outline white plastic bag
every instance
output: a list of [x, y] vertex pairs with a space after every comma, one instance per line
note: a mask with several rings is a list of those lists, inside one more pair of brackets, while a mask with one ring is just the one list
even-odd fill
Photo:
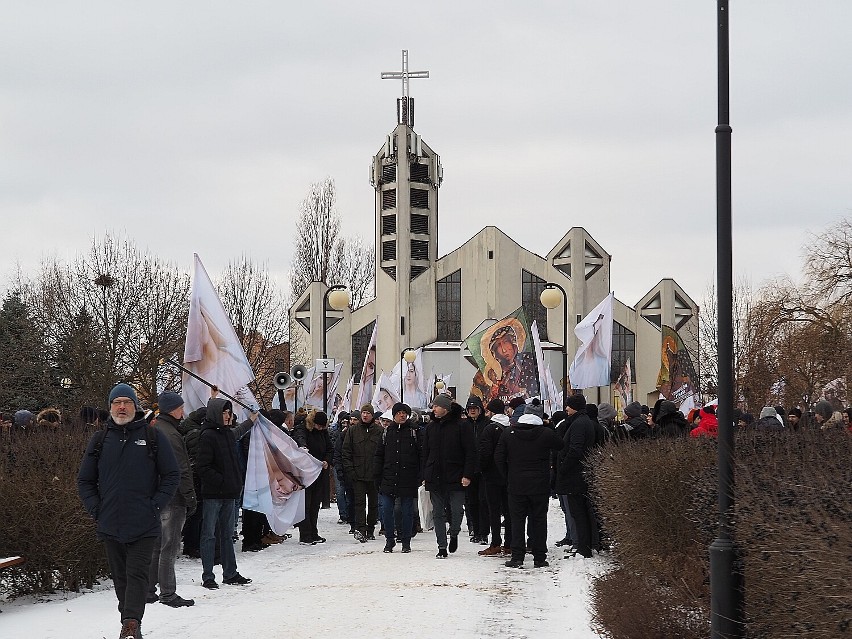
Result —
[[434, 529], [434, 524], [432, 506], [430, 494], [425, 488], [425, 486], [421, 485], [418, 491], [418, 506], [421, 528], [425, 531]]

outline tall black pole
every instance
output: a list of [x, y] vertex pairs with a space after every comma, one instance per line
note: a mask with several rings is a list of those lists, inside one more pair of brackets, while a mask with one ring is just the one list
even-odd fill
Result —
[[731, 166], [731, 133], [729, 106], [729, 29], [728, 0], [717, 0], [718, 54], [718, 124], [716, 128], [717, 184], [717, 261], [718, 383], [718, 536], [709, 547], [711, 592], [711, 639], [729, 639], [744, 637], [743, 616], [742, 578], [737, 559], [738, 555], [734, 540], [734, 493], [733, 354], [733, 290], [732, 245]]

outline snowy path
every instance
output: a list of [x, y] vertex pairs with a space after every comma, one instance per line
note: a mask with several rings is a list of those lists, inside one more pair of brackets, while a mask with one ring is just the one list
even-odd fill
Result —
[[[468, 543], [464, 526], [458, 552], [444, 560], [436, 560], [434, 532], [423, 533], [414, 537], [411, 554], [383, 554], [383, 539], [359, 545], [347, 532], [348, 527], [336, 524], [337, 510], [333, 507], [320, 513], [319, 531], [329, 542], [315, 546], [301, 546], [292, 539], [255, 554], [237, 552], [239, 571], [254, 581], [248, 587], [223, 586], [215, 592], [200, 588], [200, 561], [181, 557], [177, 564], [178, 594], [197, 600], [193, 608], [172, 609], [157, 603], [148, 605], [142, 627], [145, 639], [229, 639], [258, 636], [270, 639], [337, 638], [352, 635], [377, 637], [460, 638], [499, 637], [503, 639], [543, 638], [593, 639], [599, 636], [589, 629], [589, 614], [586, 607], [589, 575], [604, 570], [604, 560], [561, 560], [561, 549], [550, 550], [551, 568], [534, 569], [529, 555], [524, 570], [505, 568], [503, 560], [476, 556], [482, 546]], [[110, 639], [117, 636], [120, 624], [110, 581], [94, 591], [35, 603], [31, 599], [0, 603], [0, 637], [30, 639]], [[565, 528], [557, 503], [550, 501], [549, 542], [560, 539]], [[217, 581], [221, 581], [221, 570], [216, 568]]]

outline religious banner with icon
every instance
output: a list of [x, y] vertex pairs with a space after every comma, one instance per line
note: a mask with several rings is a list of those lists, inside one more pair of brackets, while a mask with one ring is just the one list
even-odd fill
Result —
[[658, 375], [657, 386], [661, 396], [675, 403], [679, 410], [683, 409], [688, 410], [692, 407], [700, 405], [696, 386], [697, 380], [695, 369], [689, 354], [676, 330], [671, 327], [663, 325], [662, 332], [661, 367]]
[[516, 397], [526, 398], [540, 395], [538, 369], [528, 321], [522, 307], [506, 317], [467, 338], [465, 344], [479, 368], [479, 373], [475, 376], [472, 394], [481, 395], [484, 402], [498, 398], [506, 402]]

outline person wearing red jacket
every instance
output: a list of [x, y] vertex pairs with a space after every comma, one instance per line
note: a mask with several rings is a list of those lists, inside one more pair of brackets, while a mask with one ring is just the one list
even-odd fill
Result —
[[699, 425], [690, 432], [690, 437], [706, 437], [717, 438], [718, 432], [718, 421], [715, 412], [715, 406], [712, 405], [703, 407], [700, 411], [700, 418]]

